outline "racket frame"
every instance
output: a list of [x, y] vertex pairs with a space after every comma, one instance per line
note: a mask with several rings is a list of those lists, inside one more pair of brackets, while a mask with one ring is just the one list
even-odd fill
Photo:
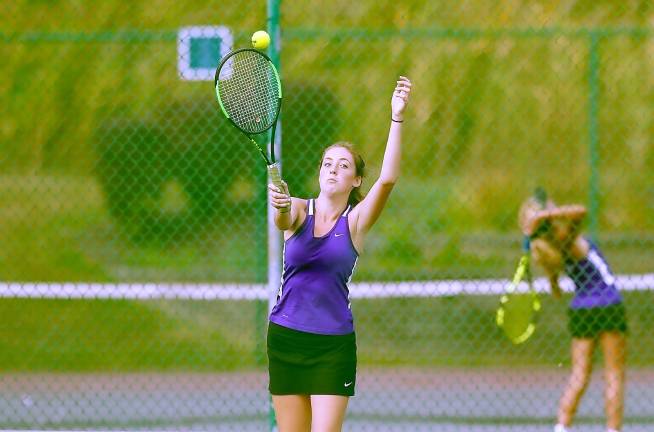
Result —
[[[217, 101], [223, 114], [230, 122], [235, 127], [245, 135], [257, 149], [266, 163], [269, 177], [273, 184], [283, 191], [284, 187], [280, 172], [280, 164], [276, 161], [274, 148], [276, 128], [281, 107], [282, 99], [282, 89], [279, 74], [271, 59], [265, 54], [255, 49], [249, 48], [242, 48], [230, 52], [222, 58], [216, 70], [214, 80], [214, 88]], [[227, 111], [221, 99], [220, 90], [218, 83], [221, 70], [233, 56], [244, 52], [252, 52], [262, 57], [268, 62], [270, 67], [274, 73], [278, 91], [278, 97], [277, 106], [274, 115], [274, 119], [270, 125], [260, 131], [254, 133], [246, 131], [233, 120]], [[270, 131], [270, 158], [266, 151], [253, 137], [261, 134]], [[288, 212], [290, 208], [280, 209], [282, 213]]]
[[505, 332], [508, 338], [516, 345], [523, 343], [531, 337], [535, 331], [536, 327], [536, 317], [541, 308], [540, 298], [534, 288], [530, 262], [530, 238], [526, 236], [523, 240], [523, 254], [520, 259], [518, 266], [510, 283], [507, 287], [506, 292], [500, 297], [500, 305], [497, 310], [496, 317], [496, 322], [499, 327], [504, 329], [505, 319], [505, 310], [504, 305], [510, 301], [513, 294], [520, 295], [526, 294], [516, 294], [515, 291], [522, 280], [526, 280], [529, 288], [528, 294], [531, 298], [531, 304], [532, 308], [530, 318], [530, 322], [522, 334], [516, 337], [512, 337]]

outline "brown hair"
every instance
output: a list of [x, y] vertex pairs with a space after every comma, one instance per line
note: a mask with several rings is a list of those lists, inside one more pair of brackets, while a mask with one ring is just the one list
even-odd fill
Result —
[[[327, 151], [333, 148], [342, 147], [349, 151], [354, 161], [355, 169], [355, 175], [363, 178], [365, 174], [365, 163], [359, 152], [357, 151], [352, 143], [344, 141], [339, 141], [328, 146], [323, 150], [320, 162], [320, 166], [322, 165], [322, 161], [324, 158]], [[354, 207], [365, 197], [361, 191], [361, 185], [353, 188], [348, 198], [348, 204]]]

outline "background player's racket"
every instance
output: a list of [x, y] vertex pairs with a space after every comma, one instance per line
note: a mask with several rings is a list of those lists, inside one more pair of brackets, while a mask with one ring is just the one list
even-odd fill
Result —
[[[221, 61], [216, 71], [214, 82], [217, 100], [223, 113], [232, 124], [247, 136], [256, 147], [267, 164], [270, 177], [274, 185], [283, 190], [282, 182], [279, 171], [279, 166], [275, 159], [274, 150], [275, 129], [281, 106], [282, 96], [282, 90], [278, 72], [268, 56], [254, 49], [247, 48], [233, 51], [226, 55]], [[270, 158], [265, 150], [253, 137], [264, 133], [271, 129], [270, 152]]]
[[[541, 307], [540, 299], [533, 286], [530, 262], [530, 244], [531, 240], [547, 230], [549, 222], [545, 222], [542, 226], [538, 227], [531, 237], [525, 236], [523, 240], [523, 252], [513, 277], [505, 292], [500, 299], [500, 303], [496, 315], [496, 323], [504, 332], [507, 337], [515, 344], [523, 343], [533, 334], [536, 328], [536, 319]], [[541, 188], [536, 188], [534, 198], [541, 208], [545, 207], [547, 200], [547, 193]], [[527, 284], [528, 289], [526, 293], [518, 288], [523, 282]]]
[[[533, 287], [530, 263], [529, 238], [525, 237], [523, 247], [523, 254], [520, 259], [516, 270], [512, 279], [505, 292], [500, 299], [500, 304], [496, 313], [496, 320], [497, 324], [504, 332], [507, 337], [515, 344], [519, 344], [525, 342], [534, 332], [536, 328], [536, 317], [541, 308], [541, 304], [538, 295]], [[520, 284], [526, 283], [529, 291], [519, 290]]]

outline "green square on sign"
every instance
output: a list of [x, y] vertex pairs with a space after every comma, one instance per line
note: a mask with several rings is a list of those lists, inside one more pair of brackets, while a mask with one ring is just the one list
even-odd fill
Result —
[[233, 42], [233, 37], [230, 30], [226, 27], [222, 26], [191, 26], [181, 28], [178, 33], [178, 48], [177, 52], [179, 77], [183, 80], [204, 81], [210, 81], [214, 79], [215, 70], [219, 64], [221, 59], [225, 56], [232, 50]]
[[221, 40], [219, 37], [198, 37], [190, 39], [190, 64], [191, 68], [209, 68], [214, 69], [219, 65]]

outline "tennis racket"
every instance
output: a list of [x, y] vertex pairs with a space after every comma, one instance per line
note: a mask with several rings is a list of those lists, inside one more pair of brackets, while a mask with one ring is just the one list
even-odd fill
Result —
[[[530, 264], [530, 237], [525, 237], [523, 243], [523, 252], [513, 277], [500, 299], [500, 304], [496, 313], [496, 323], [504, 332], [511, 342], [515, 344], [521, 344], [531, 337], [536, 328], [536, 319], [541, 307], [540, 299], [533, 286], [532, 276]], [[527, 292], [520, 289], [522, 284], [527, 284]]]
[[[245, 134], [258, 150], [266, 163], [271, 181], [274, 185], [283, 190], [282, 180], [280, 176], [279, 165], [275, 160], [274, 149], [275, 130], [282, 100], [282, 88], [278, 72], [269, 57], [255, 49], [246, 48], [236, 50], [229, 53], [222, 59], [215, 73], [214, 81], [216, 98], [223, 113], [230, 122], [239, 130]], [[271, 129], [270, 150], [270, 155], [253, 137], [267, 132]]]

